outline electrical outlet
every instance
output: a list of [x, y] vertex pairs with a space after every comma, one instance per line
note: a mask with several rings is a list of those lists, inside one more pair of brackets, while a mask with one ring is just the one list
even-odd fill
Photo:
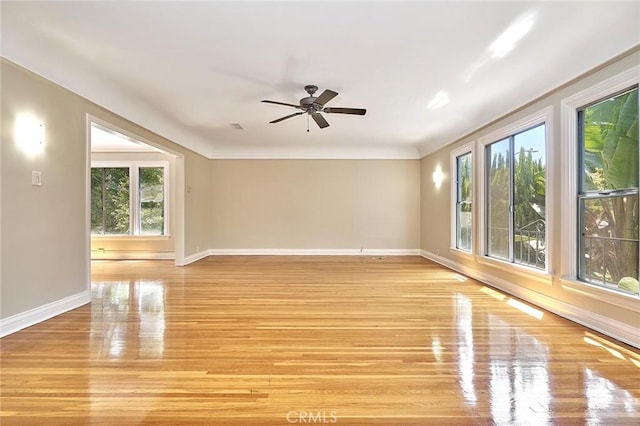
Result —
[[436, 249], [436, 255], [439, 256], [440, 254], [440, 249], [438, 249], [440, 248]]

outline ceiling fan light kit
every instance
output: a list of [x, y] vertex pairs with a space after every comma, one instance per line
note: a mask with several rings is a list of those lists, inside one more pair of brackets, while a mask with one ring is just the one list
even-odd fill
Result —
[[[293, 117], [307, 113], [316, 123], [322, 130], [330, 125], [321, 113], [336, 114], [365, 115], [367, 109], [355, 108], [333, 107], [325, 107], [326, 104], [339, 94], [332, 90], [326, 89], [317, 97], [314, 96], [318, 89], [317, 85], [306, 85], [304, 88], [309, 96], [305, 97], [300, 100], [298, 105], [270, 100], [262, 100], [262, 102], [267, 103], [292, 107], [300, 110], [302, 110], [274, 120], [270, 122], [271, 124], [280, 122]], [[309, 130], [307, 125], [307, 132]]]

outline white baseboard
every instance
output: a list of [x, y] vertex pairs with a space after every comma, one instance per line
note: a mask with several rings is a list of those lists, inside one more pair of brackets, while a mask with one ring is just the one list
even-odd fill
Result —
[[210, 249], [208, 255], [217, 256], [233, 255], [244, 256], [260, 255], [281, 256], [357, 256], [361, 255], [366, 256], [416, 256], [420, 255], [420, 249], [326, 249]]
[[463, 267], [460, 265], [458, 263], [425, 250], [420, 250], [420, 256], [424, 258], [428, 259], [454, 270], [458, 272], [463, 272], [458, 269]]
[[95, 251], [91, 251], [91, 260], [173, 260], [175, 257], [175, 251], [113, 251], [109, 250], [104, 252]]
[[182, 261], [183, 262], [177, 265], [178, 266], [184, 266], [202, 259], [208, 257], [210, 254], [210, 250], [205, 250], [185, 257]]
[[202, 259], [208, 256], [356, 256], [360, 255], [365, 256], [420, 256], [420, 249], [320, 249], [210, 249], [190, 255], [184, 258], [182, 263], [177, 266], [184, 266]]
[[638, 328], [565, 302], [541, 293], [517, 285], [510, 282], [465, 266], [453, 261], [421, 249], [421, 256], [493, 287], [503, 291], [560, 316], [640, 349], [640, 334]]
[[41, 322], [68, 311], [90, 303], [91, 299], [90, 290], [86, 291], [52, 302], [12, 316], [4, 319], [0, 319], [0, 338]]

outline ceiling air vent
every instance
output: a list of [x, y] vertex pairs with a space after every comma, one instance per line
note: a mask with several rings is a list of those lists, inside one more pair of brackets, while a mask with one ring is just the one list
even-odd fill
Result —
[[230, 123], [230, 126], [234, 128], [236, 130], [244, 130], [244, 128], [238, 123]]

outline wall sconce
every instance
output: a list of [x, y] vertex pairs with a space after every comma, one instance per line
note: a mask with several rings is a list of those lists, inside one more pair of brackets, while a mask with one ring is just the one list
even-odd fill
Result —
[[441, 165], [437, 165], [434, 171], [432, 176], [436, 189], [439, 189], [444, 179], [444, 174], [440, 166]]
[[29, 154], [35, 154], [43, 152], [44, 148], [45, 131], [44, 124], [32, 115], [25, 115], [16, 116], [14, 132], [15, 142], [22, 150]]

